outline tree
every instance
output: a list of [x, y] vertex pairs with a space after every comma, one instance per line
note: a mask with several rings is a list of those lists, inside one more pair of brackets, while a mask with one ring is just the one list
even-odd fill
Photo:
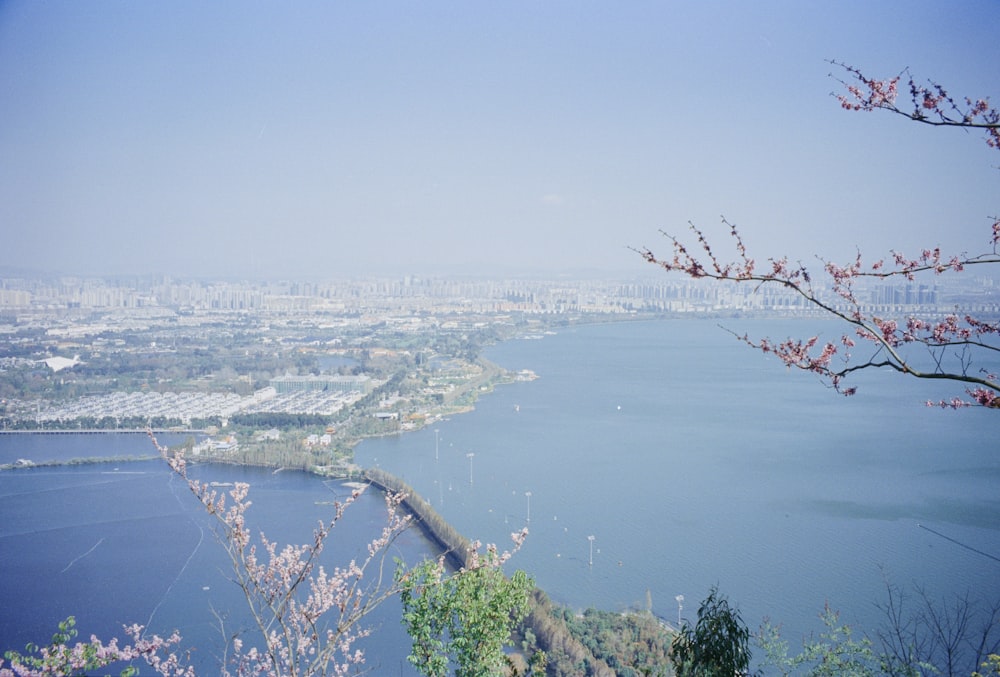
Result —
[[714, 585], [698, 609], [698, 620], [693, 628], [686, 624], [681, 627], [672, 645], [671, 659], [678, 677], [725, 677], [747, 674], [751, 657], [749, 646], [750, 633], [743, 621], [739, 610], [731, 607], [726, 597], [719, 593]]
[[996, 654], [991, 654], [980, 666], [983, 670], [983, 672], [976, 671], [972, 675], [972, 677], [995, 677], [1000, 676], [1000, 655]]
[[[409, 571], [400, 569], [397, 575], [404, 611], [402, 620], [414, 642], [409, 661], [426, 677], [443, 677], [448, 674], [450, 664], [454, 661], [456, 677], [490, 677], [504, 674], [507, 663], [503, 650], [514, 627], [528, 614], [528, 601], [534, 582], [522, 571], [516, 571], [509, 579], [500, 568], [510, 558], [511, 552], [498, 553], [495, 545], [488, 546], [484, 557], [479, 554], [480, 543], [475, 542], [470, 549], [466, 567], [453, 576], [445, 576], [445, 559], [429, 560]], [[512, 535], [517, 550], [527, 534], [526, 529]]]
[[400, 591], [385, 571], [385, 553], [411, 520], [400, 508], [403, 495], [386, 494], [387, 520], [380, 533], [369, 542], [366, 558], [328, 572], [318, 561], [329, 535], [362, 490], [355, 490], [349, 499], [335, 504], [333, 517], [317, 525], [312, 543], [280, 547], [261, 533], [255, 540], [246, 523], [249, 485], [240, 482], [224, 493], [188, 477], [184, 452], [170, 452], [149, 436], [172, 470], [187, 482], [191, 491], [215, 521], [216, 536], [230, 558], [234, 582], [240, 587], [263, 647], [250, 646], [241, 635], [230, 635], [220, 670], [223, 675], [248, 675], [269, 674], [286, 676], [343, 675], [365, 660], [362, 652], [353, 645], [369, 631], [359, 623], [381, 603]]
[[866, 637], [855, 639], [852, 627], [839, 623], [839, 614], [827, 606], [821, 616], [826, 629], [818, 638], [805, 641], [801, 653], [789, 657], [787, 642], [780, 637], [780, 629], [765, 619], [756, 637], [756, 643], [766, 652], [762, 664], [769, 672], [786, 677], [793, 674], [808, 677], [873, 677], [884, 674], [884, 662], [875, 652], [872, 641]]
[[[973, 100], [967, 97], [961, 102], [956, 101], [942, 86], [932, 81], [925, 85], [918, 84], [907, 70], [888, 80], [877, 80], [867, 77], [857, 68], [831, 61], [830, 63], [843, 69], [853, 83], [839, 80], [849, 93], [837, 97], [844, 109], [854, 111], [885, 110], [917, 122], [933, 126], [956, 127], [983, 131], [987, 145], [1000, 151], [1000, 111], [991, 106], [988, 99]], [[912, 109], [901, 109], [898, 103], [898, 86], [905, 73]]]
[[958, 677], [970, 674], [992, 655], [1000, 653], [1000, 601], [989, 602], [984, 599], [975, 599], [968, 593], [948, 599], [934, 599], [924, 590], [918, 587], [912, 596], [886, 581], [887, 596], [884, 602], [877, 604], [885, 619], [872, 635], [873, 640], [880, 650], [887, 674], [904, 676], [915, 675], [942, 675], [946, 677]]
[[914, 598], [886, 580], [886, 599], [876, 604], [884, 617], [879, 626], [857, 637], [849, 625], [840, 623], [839, 614], [827, 606], [820, 616], [826, 629], [819, 637], [805, 640], [800, 653], [790, 657], [787, 643], [780, 637], [780, 629], [765, 620], [755, 638], [765, 655], [762, 665], [771, 674], [823, 677], [831, 676], [871, 677], [882, 675], [893, 677], [965, 677], [981, 667], [990, 673], [992, 657], [1000, 651], [1000, 603], [989, 604], [972, 599], [968, 594], [948, 600], [935, 600], [918, 587]]
[[[125, 628], [126, 634], [133, 638], [134, 644], [119, 647], [116, 638], [106, 644], [93, 635], [88, 643], [78, 642], [70, 647], [69, 642], [76, 637], [75, 618], [71, 616], [60, 623], [49, 645], [44, 647], [28, 645], [25, 656], [16, 651], [5, 651], [4, 658], [11, 663], [9, 668], [4, 667], [4, 661], [0, 659], [0, 677], [44, 677], [52, 675], [92, 674], [113, 664], [130, 663], [139, 659], [146, 661], [157, 673], [166, 677], [194, 677], [193, 668], [182, 666], [179, 657], [174, 653], [164, 656], [159, 655], [180, 642], [180, 636], [175, 633], [166, 639], [156, 636], [143, 638], [143, 626], [133, 625]], [[134, 666], [129, 665], [120, 671], [121, 677], [132, 677], [140, 673]]]
[[[648, 249], [636, 250], [647, 262], [700, 279], [785, 288], [812, 307], [847, 324], [852, 329], [837, 341], [820, 342], [819, 337], [776, 341], [735, 334], [739, 340], [766, 353], [774, 354], [787, 366], [818, 374], [842, 395], [855, 395], [856, 388], [842, 385], [849, 376], [861, 370], [887, 368], [912, 377], [956, 382], [964, 385], [967, 397], [954, 397], [927, 404], [955, 408], [974, 405], [1000, 409], [1000, 376], [978, 365], [1000, 353], [1000, 323], [955, 312], [942, 317], [884, 317], [861, 298], [858, 287], [866, 281], [914, 281], [919, 277], [961, 273], [971, 267], [981, 268], [1000, 264], [1000, 218], [993, 217], [987, 251], [975, 255], [961, 254], [946, 256], [939, 247], [925, 249], [915, 258], [893, 250], [890, 257], [864, 264], [860, 251], [853, 261], [840, 265], [819, 259], [829, 280], [828, 289], [814, 284], [815, 277], [802, 263], [792, 263], [785, 257], [767, 259], [768, 265], [759, 267], [748, 253], [738, 227], [723, 217], [722, 221], [734, 241], [735, 261], [723, 263], [702, 230], [690, 223], [696, 246], [690, 247], [674, 235], [663, 233], [671, 242], [672, 255], [662, 258]], [[851, 82], [843, 82], [848, 93], [837, 97], [845, 109], [855, 111], [885, 110], [923, 124], [984, 131], [988, 147], [1000, 150], [1000, 112], [985, 99], [956, 101], [938, 84], [920, 85], [906, 72], [912, 108], [902, 108], [898, 102], [898, 87], [903, 75], [887, 80], [870, 79], [853, 67], [835, 64], [845, 70]], [[856, 359], [853, 352], [859, 341], [868, 348], [866, 356]], [[921, 360], [923, 351], [931, 356], [927, 367]]]
[[[522, 571], [507, 579], [500, 568], [512, 553], [499, 554], [492, 544], [482, 558], [475, 543], [465, 568], [454, 574], [445, 573], [443, 561], [425, 563], [411, 572], [398, 563], [395, 574], [386, 570], [386, 552], [412, 519], [401, 509], [405, 494], [386, 492], [387, 520], [381, 531], [368, 542], [367, 557], [327, 571], [318, 561], [332, 531], [362, 490], [356, 490], [348, 500], [335, 504], [333, 517], [317, 524], [311, 544], [280, 546], [262, 533], [253, 537], [247, 523], [249, 485], [237, 482], [226, 493], [189, 477], [183, 450], [173, 452], [160, 445], [150, 431], [150, 438], [173, 472], [180, 476], [213, 519], [216, 537], [231, 560], [232, 579], [243, 593], [254, 632], [227, 634], [221, 616], [216, 616], [227, 642], [218, 671], [225, 676], [273, 675], [283, 677], [348, 675], [365, 661], [355, 643], [370, 632], [361, 622], [387, 598], [403, 593], [406, 599], [424, 599], [443, 621], [429, 630], [447, 635], [445, 640], [428, 634], [428, 625], [411, 625], [423, 633], [413, 641], [454, 650], [463, 675], [494, 675], [503, 660], [502, 648], [513, 626], [527, 614], [527, 599], [533, 584]], [[168, 638], [146, 637], [142, 625], [125, 626], [134, 644], [120, 647], [115, 639], [105, 644], [93, 635], [89, 643], [68, 644], [76, 634], [74, 618], [64, 621], [48, 647], [28, 646], [25, 656], [13, 650], [5, 653], [9, 668], [0, 660], [0, 677], [86, 674], [116, 664], [126, 664], [121, 675], [138, 674], [131, 662], [141, 659], [165, 677], [193, 677], [193, 669], [174, 653], [165, 653], [182, 640], [176, 632]], [[513, 535], [518, 548], [527, 534], [526, 530]]]

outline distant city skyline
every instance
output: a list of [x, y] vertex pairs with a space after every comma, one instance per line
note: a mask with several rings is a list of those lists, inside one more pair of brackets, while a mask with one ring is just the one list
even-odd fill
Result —
[[0, 4], [0, 84], [4, 110], [0, 133], [0, 274], [114, 275], [151, 273], [235, 279], [318, 278], [364, 274], [523, 274], [560, 275], [642, 274], [649, 268], [629, 247], [667, 249], [658, 229], [681, 235], [691, 220], [707, 231], [722, 252], [731, 251], [720, 214], [741, 226], [752, 257], [851, 259], [858, 246], [869, 257], [939, 245], [950, 254], [986, 250], [990, 217], [1000, 214], [998, 156], [975, 134], [935, 129], [886, 114], [844, 112], [830, 93], [840, 90], [830, 58], [854, 65], [873, 77], [890, 78], [907, 67], [918, 80], [934, 79], [957, 98], [998, 96], [1000, 4], [987, 0], [960, 2], [707, 2], [583, 4], [577, 3], [322, 3], [217, 5], [198, 3], [38, 3], [16, 0]]
[[[163, 276], [100, 278], [71, 277], [38, 279], [18, 278], [0, 279], [0, 323], [25, 327], [45, 316], [65, 324], [69, 335], [106, 332], [110, 316], [124, 319], [131, 313], [174, 318], [174, 312], [291, 314], [324, 317], [399, 317], [409, 322], [419, 317], [436, 323], [435, 315], [484, 315], [585, 313], [630, 315], [648, 313], [700, 314], [733, 311], [787, 315], [828, 317], [826, 311], [811, 304], [798, 292], [781, 286], [762, 286], [663, 276], [601, 279], [464, 277], [458, 278], [407, 276], [315, 281], [280, 280], [248, 282], [193, 280]], [[917, 312], [927, 315], [972, 313], [995, 318], [1000, 312], [1000, 296], [996, 279], [954, 275], [906, 280], [863, 280], [854, 288], [861, 308], [867, 312]], [[817, 296], [835, 307], [844, 300], [828, 289], [821, 289]], [[93, 311], [95, 319], [88, 330], [81, 320]], [[49, 325], [46, 333], [54, 337], [62, 332]]]

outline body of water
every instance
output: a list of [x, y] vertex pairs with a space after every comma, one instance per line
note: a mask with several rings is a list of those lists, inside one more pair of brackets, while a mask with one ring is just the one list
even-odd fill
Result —
[[[613, 610], [645, 605], [648, 590], [657, 615], [677, 620], [677, 595], [685, 595], [683, 616], [694, 619], [698, 604], [713, 584], [738, 605], [752, 629], [766, 616], [781, 624], [794, 649], [802, 635], [822, 629], [817, 617], [828, 600], [845, 621], [869, 629], [881, 620], [873, 603], [885, 599], [885, 577], [902, 588], [923, 587], [934, 597], [968, 593], [977, 598], [1000, 600], [1000, 450], [997, 412], [978, 409], [954, 411], [928, 408], [922, 403], [948, 395], [941, 383], [920, 382], [887, 372], [858, 375], [859, 394], [847, 399], [826, 388], [812, 375], [783, 368], [780, 363], [741, 344], [711, 321], [681, 320], [578, 327], [538, 340], [513, 341], [492, 348], [487, 356], [507, 368], [536, 370], [539, 380], [507, 386], [480, 400], [475, 411], [412, 435], [366, 441], [356, 450], [359, 463], [380, 466], [405, 478], [465, 535], [495, 541], [528, 522], [531, 534], [513, 564], [527, 570], [556, 601], [581, 609], [590, 606]], [[806, 323], [730, 320], [731, 329], [779, 339], [809, 332]], [[818, 324], [831, 341], [840, 337], [835, 324]], [[975, 552], [937, 534], [980, 550]]]
[[[46, 643], [66, 616], [75, 615], [81, 640], [96, 636], [124, 640], [122, 625], [137, 623], [164, 637], [177, 629], [199, 674], [217, 674], [223, 647], [220, 619], [228, 635], [249, 625], [240, 591], [231, 580], [231, 566], [212, 530], [212, 523], [188, 488], [160, 460], [13, 470], [0, 473], [0, 647], [22, 649], [29, 642]], [[191, 465], [190, 475], [204, 482], [246, 482], [251, 485], [248, 524], [254, 534], [262, 531], [280, 544], [311, 543], [317, 521], [332, 516], [331, 501], [344, 500], [353, 490], [337, 481], [327, 481], [301, 472], [217, 465]], [[0, 436], [0, 458], [30, 458], [37, 461], [97, 456], [140, 456], [156, 452], [145, 434], [13, 434]], [[365, 544], [385, 525], [385, 504], [379, 492], [365, 492], [339, 522], [320, 561], [329, 570], [365, 556]], [[366, 620], [374, 635], [366, 640], [368, 663], [379, 674], [416, 674], [405, 663], [410, 641], [401, 625], [399, 600], [392, 600]], [[412, 563], [437, 552], [417, 530], [410, 530], [401, 535], [389, 553], [389, 572], [395, 556]], [[177, 443], [184, 438], [163, 436], [160, 443]]]
[[[154, 456], [156, 452], [146, 432], [102, 432], [85, 433], [52, 432], [48, 433], [0, 433], [0, 465], [13, 463], [20, 459], [24, 459], [39, 463], [77, 459], [127, 457], [138, 458]], [[189, 435], [172, 433], [159, 435], [162, 444], [182, 444]]]
[[[740, 608], [752, 629], [766, 616], [781, 624], [794, 649], [800, 637], [820, 629], [818, 615], [827, 601], [847, 621], [869, 629], [881, 620], [873, 604], [885, 597], [884, 577], [904, 588], [919, 585], [935, 598], [966, 593], [989, 600], [1000, 598], [1000, 452], [997, 413], [984, 410], [942, 411], [921, 404], [953, 393], [890, 373], [862, 374], [857, 397], [840, 398], [807, 374], [791, 371], [741, 344], [707, 320], [676, 320], [576, 327], [536, 340], [511, 341], [491, 348], [487, 357], [508, 368], [536, 370], [539, 380], [503, 386], [479, 400], [476, 410], [411, 434], [366, 441], [357, 448], [357, 461], [401, 475], [467, 537], [506, 544], [510, 533], [528, 524], [531, 536], [511, 564], [527, 570], [556, 601], [580, 609], [590, 606], [613, 610], [646, 605], [647, 591], [657, 615], [677, 620], [677, 595], [684, 595], [682, 615], [690, 620], [708, 589], [715, 584]], [[120, 635], [120, 623], [143, 622], [161, 634], [176, 628], [197, 647], [196, 658], [210, 675], [218, 647], [210, 607], [225, 613], [242, 605], [226, 575], [226, 563], [193, 499], [160, 461], [0, 472], [0, 646], [15, 647], [50, 637], [58, 620], [75, 613], [83, 634]], [[347, 490], [303, 473], [210, 466], [196, 469], [208, 481], [250, 481], [255, 524], [286, 542], [307, 542], [325, 501]], [[145, 437], [89, 435], [0, 435], [0, 459], [148, 454]], [[360, 548], [385, 515], [378, 495], [368, 496], [350, 512], [329, 555], [335, 563]], [[370, 656], [381, 672], [400, 672], [408, 646], [394, 605], [378, 618]], [[781, 339], [808, 331], [803, 322], [730, 321], [733, 329]], [[410, 532], [395, 551], [411, 562], [431, 551], [421, 535]], [[834, 326], [819, 325], [836, 339]]]

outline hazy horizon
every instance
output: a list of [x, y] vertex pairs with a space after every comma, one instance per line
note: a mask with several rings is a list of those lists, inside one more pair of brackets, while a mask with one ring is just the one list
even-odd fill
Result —
[[168, 280], [172, 282], [267, 284], [283, 282], [300, 283], [336, 283], [342, 281], [361, 281], [367, 279], [402, 279], [407, 278], [448, 281], [477, 280], [564, 280], [576, 282], [620, 280], [663, 280], [662, 271], [649, 265], [616, 269], [604, 268], [578, 268], [552, 269], [509, 266], [498, 266], [487, 270], [471, 265], [422, 265], [418, 262], [413, 265], [401, 264], [396, 267], [352, 271], [348, 270], [318, 270], [302, 272], [273, 270], [247, 271], [215, 271], [126, 270], [103, 273], [0, 265], [0, 280], [43, 280], [70, 279], [116, 281]]
[[379, 274], [645, 274], [649, 268], [628, 246], [665, 250], [660, 229], [680, 235], [692, 220], [729, 249], [720, 214], [741, 225], [751, 256], [850, 259], [858, 247], [870, 257], [940, 245], [947, 253], [983, 252], [997, 211], [998, 158], [975, 133], [929, 128], [886, 113], [848, 113], [829, 94], [840, 89], [827, 58], [849, 63], [876, 78], [890, 78], [908, 66], [917, 80], [934, 79], [957, 98], [997, 95], [999, 4], [995, 2], [799, 2], [771, 0], [759, 3], [421, 3], [45, 3], [11, 1], [0, 4], [0, 86], [3, 98], [0, 151], [0, 219], [4, 232], [0, 269], [71, 275], [167, 274], [180, 276], [261, 279]]

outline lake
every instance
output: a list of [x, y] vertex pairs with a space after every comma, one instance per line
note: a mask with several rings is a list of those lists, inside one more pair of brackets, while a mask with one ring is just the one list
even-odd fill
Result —
[[[750, 349], [708, 320], [672, 320], [577, 327], [537, 340], [511, 341], [488, 350], [487, 357], [508, 368], [536, 370], [539, 380], [507, 386], [480, 400], [475, 411], [412, 435], [366, 441], [356, 450], [360, 464], [378, 465], [403, 477], [465, 535], [500, 541], [530, 518], [530, 536], [513, 563], [529, 571], [555, 600], [579, 608], [619, 609], [644, 605], [649, 590], [656, 614], [677, 621], [677, 594], [685, 597], [682, 615], [690, 619], [712, 584], [738, 604], [752, 629], [766, 616], [782, 624], [794, 647], [802, 635], [822, 628], [817, 618], [827, 601], [848, 621], [868, 629], [881, 620], [872, 605], [885, 597], [884, 576], [904, 589], [919, 584], [934, 596], [966, 593], [994, 600], [1000, 598], [1000, 455], [997, 413], [977, 408], [956, 411], [926, 408], [925, 400], [963, 392], [886, 372], [859, 374], [857, 396], [845, 398], [824, 387], [813, 375], [785, 369], [778, 361]], [[733, 320], [725, 322], [731, 329], [782, 340], [815, 329], [834, 341], [840, 333], [831, 322]], [[994, 556], [978, 554], [938, 534]]]
[[[811, 375], [793, 371], [742, 345], [711, 321], [691, 319], [571, 327], [538, 340], [515, 340], [491, 347], [486, 356], [509, 369], [533, 369], [541, 378], [499, 387], [479, 400], [475, 410], [414, 433], [366, 441], [357, 448], [358, 461], [402, 476], [463, 534], [487, 542], [509, 543], [509, 533], [529, 524], [530, 536], [511, 564], [526, 570], [556, 601], [579, 609], [645, 607], [647, 591], [657, 615], [677, 621], [677, 595], [685, 595], [681, 616], [693, 620], [700, 599], [716, 584], [740, 609], [752, 629], [766, 616], [781, 624], [794, 649], [803, 635], [820, 630], [818, 616], [826, 601], [847, 621], [869, 629], [881, 620], [872, 604], [884, 598], [884, 577], [901, 587], [922, 586], [935, 598], [970, 592], [978, 599], [1000, 599], [1000, 462], [997, 413], [980, 409], [948, 411], [923, 407], [923, 401], [962, 392], [884, 372], [860, 374], [858, 395], [846, 399], [825, 388]], [[118, 634], [121, 622], [145, 622], [162, 634], [176, 627], [199, 648], [200, 666], [211, 666], [215, 632], [208, 608], [238, 609], [220, 554], [191, 498], [159, 461], [0, 472], [0, 645], [10, 647], [50, 637], [58, 620], [75, 613], [82, 633]], [[306, 542], [325, 501], [346, 489], [303, 473], [211, 466], [197, 469], [206, 480], [251, 482], [252, 520], [292, 542]], [[146, 454], [144, 436], [0, 435], [0, 462], [25, 457], [42, 460], [47, 448], [71, 456]], [[382, 670], [413, 674], [401, 664], [408, 650], [395, 606], [378, 618], [370, 656]], [[351, 511], [334, 549], [339, 558], [358, 549], [383, 515], [380, 498], [369, 495]], [[816, 328], [832, 339], [840, 335], [829, 323], [728, 320], [727, 327], [780, 339]], [[433, 550], [419, 534], [409, 533], [398, 551], [411, 562]]]

